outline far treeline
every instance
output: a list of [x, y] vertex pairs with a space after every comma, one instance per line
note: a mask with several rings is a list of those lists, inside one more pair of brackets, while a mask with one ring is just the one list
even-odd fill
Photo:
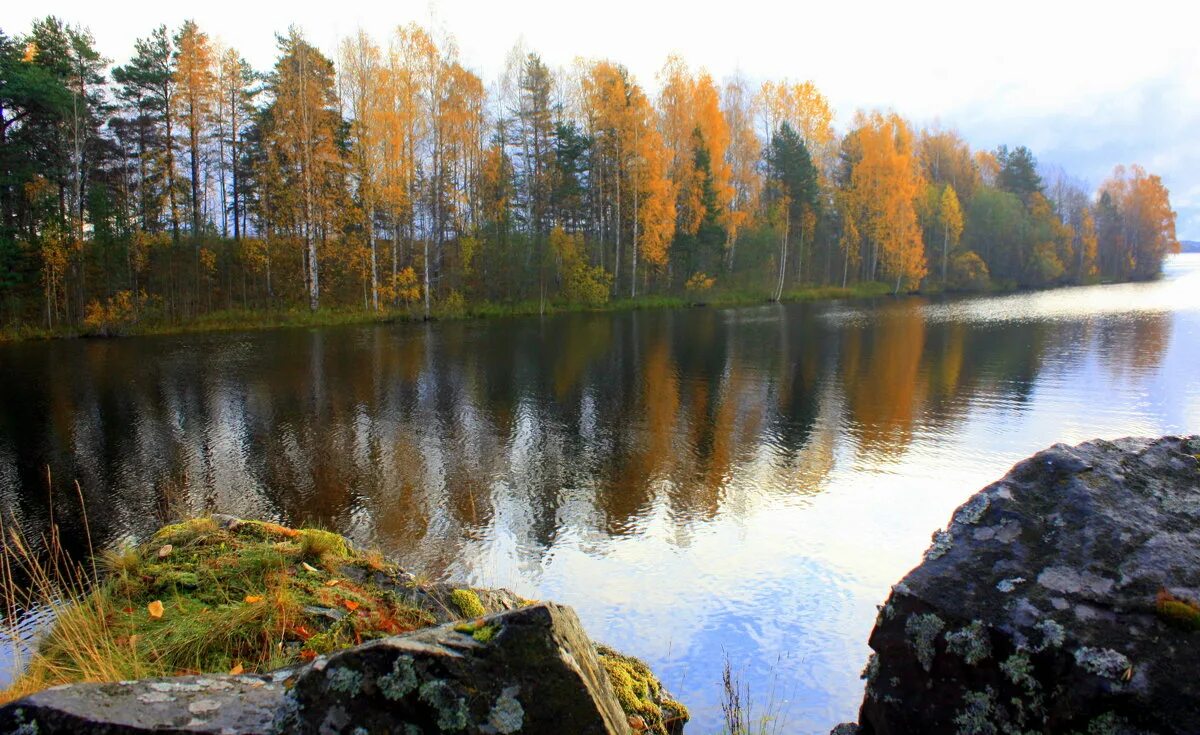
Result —
[[667, 59], [653, 95], [616, 62], [586, 59], [556, 70], [520, 45], [510, 53], [501, 76], [488, 84], [461, 63], [453, 39], [410, 24], [379, 40], [361, 32], [342, 41], [335, 60], [324, 55], [295, 28], [279, 38], [275, 68], [259, 71], [192, 22], [151, 30], [119, 66], [99, 54], [89, 31], [47, 16], [23, 35], [0, 37], [0, 324], [15, 329], [111, 331], [135, 323], [177, 324], [225, 313], [323, 308], [393, 315], [452, 315], [516, 305], [538, 310], [640, 299], [785, 299], [823, 290], [975, 290], [1149, 278], [1159, 273], [1164, 256], [1178, 248], [1169, 196], [1159, 177], [1121, 166], [1094, 192], [1061, 171], [1042, 172], [1026, 147], [975, 152], [953, 130], [919, 129], [895, 113], [858, 112], [844, 136], [835, 132], [829, 101], [809, 82], [716, 80], [677, 57]]

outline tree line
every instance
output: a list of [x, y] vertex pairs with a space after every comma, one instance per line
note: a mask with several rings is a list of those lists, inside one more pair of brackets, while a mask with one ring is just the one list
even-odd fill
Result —
[[720, 82], [672, 55], [649, 90], [617, 62], [584, 59], [556, 70], [519, 44], [489, 84], [463, 64], [453, 38], [412, 24], [377, 39], [362, 31], [342, 40], [331, 59], [294, 28], [277, 37], [278, 57], [272, 70], [257, 70], [192, 22], [150, 30], [122, 65], [101, 56], [89, 31], [47, 16], [21, 36], [0, 35], [0, 318], [6, 324], [101, 325], [144, 319], [182, 321], [220, 310], [339, 307], [378, 311], [455, 312], [483, 302], [599, 305], [613, 298], [726, 290], [778, 300], [803, 287], [883, 282], [893, 291], [1038, 286], [1153, 277], [1177, 245], [1168, 190], [1139, 166], [1119, 167], [1094, 191], [1061, 171], [1041, 169], [1027, 147], [974, 150], [953, 130], [919, 128], [893, 112], [858, 112], [840, 135], [828, 100], [811, 82], [773, 81], [753, 84], [741, 74]]

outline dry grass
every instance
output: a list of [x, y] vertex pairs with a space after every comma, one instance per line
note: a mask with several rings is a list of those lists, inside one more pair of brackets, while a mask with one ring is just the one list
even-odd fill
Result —
[[784, 709], [787, 701], [779, 698], [776, 688], [777, 680], [773, 680], [762, 713], [756, 713], [753, 698], [748, 684], [742, 682], [741, 677], [733, 668], [727, 652], [724, 656], [722, 677], [723, 697], [721, 706], [724, 718], [724, 729], [722, 735], [777, 735], [782, 732], [785, 724]]
[[379, 637], [406, 632], [436, 622], [429, 612], [401, 600], [394, 590], [352, 580], [351, 567], [388, 572], [394, 568], [376, 555], [358, 555], [338, 534], [312, 529], [297, 530], [267, 523], [243, 522], [231, 530], [218, 527], [210, 518], [200, 518], [162, 528], [148, 544], [105, 552], [87, 567], [69, 561], [54, 532], [39, 545], [47, 549], [40, 553], [10, 528], [0, 528], [5, 537], [0, 562], [8, 628], [14, 651], [20, 651], [21, 623], [35, 617], [49, 622], [35, 632], [36, 649], [27, 661], [16, 662], [20, 674], [0, 695], [0, 702], [10, 701], [50, 686], [81, 681], [109, 681], [181, 674], [267, 671], [308, 660], [317, 655]]

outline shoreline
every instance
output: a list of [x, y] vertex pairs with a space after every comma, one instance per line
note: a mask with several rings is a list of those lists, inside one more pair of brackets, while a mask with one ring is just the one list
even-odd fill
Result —
[[[157, 321], [131, 324], [109, 333], [94, 333], [79, 325], [51, 328], [27, 325], [0, 328], [0, 345], [56, 340], [97, 338], [102, 339], [272, 330], [277, 329], [398, 324], [431, 321], [480, 321], [501, 318], [709, 307], [714, 309], [777, 303], [763, 293], [729, 291], [714, 294], [709, 298], [658, 295], [616, 299], [601, 305], [577, 303], [540, 303], [534, 300], [507, 303], [479, 302], [458, 310], [435, 308], [427, 319], [419, 306], [376, 312], [359, 308], [333, 308], [311, 311], [302, 307], [283, 309], [232, 309], [215, 311], [186, 321]], [[944, 290], [938, 287], [894, 294], [892, 285], [880, 282], [867, 282], [846, 286], [811, 286], [784, 293], [778, 304], [873, 299], [884, 297], [919, 296], [934, 297], [950, 295], [1000, 295], [1108, 284], [1102, 283], [1069, 284], [1034, 289], [993, 284], [987, 289], [972, 291]]]
[[[774, 303], [764, 294], [730, 291], [706, 299], [657, 295], [615, 299], [600, 305], [577, 303], [540, 303], [534, 300], [507, 303], [481, 302], [456, 310], [435, 307], [427, 319], [420, 307], [401, 308], [377, 312], [359, 308], [333, 308], [311, 311], [303, 307], [280, 309], [237, 309], [221, 310], [183, 321], [158, 321], [131, 324], [111, 334], [92, 333], [81, 325], [51, 328], [27, 325], [0, 328], [0, 344], [83, 338], [111, 338], [267, 330], [284, 328], [413, 323], [428, 321], [474, 321], [510, 317], [545, 316], [575, 313], [604, 313], [628, 311], [703, 307], [722, 308]], [[875, 298], [891, 295], [892, 286], [879, 282], [866, 282], [845, 287], [827, 286], [812, 286], [785, 293], [779, 303]]]

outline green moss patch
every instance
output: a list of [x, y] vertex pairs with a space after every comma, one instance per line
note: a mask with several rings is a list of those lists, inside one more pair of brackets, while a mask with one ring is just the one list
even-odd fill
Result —
[[1159, 592], [1156, 601], [1155, 611], [1161, 619], [1175, 626], [1192, 630], [1200, 630], [1200, 604], [1192, 600], [1177, 597], [1164, 589]]
[[464, 618], [476, 618], [481, 617], [486, 614], [486, 610], [483, 605], [477, 593], [468, 589], [454, 589], [450, 595], [450, 600], [458, 610]]
[[680, 719], [687, 720], [688, 714], [685, 706], [670, 698], [648, 666], [637, 658], [623, 655], [605, 646], [597, 646], [597, 652], [623, 711], [631, 718], [639, 718], [646, 726], [645, 731], [661, 735], [668, 735], [670, 723]]

